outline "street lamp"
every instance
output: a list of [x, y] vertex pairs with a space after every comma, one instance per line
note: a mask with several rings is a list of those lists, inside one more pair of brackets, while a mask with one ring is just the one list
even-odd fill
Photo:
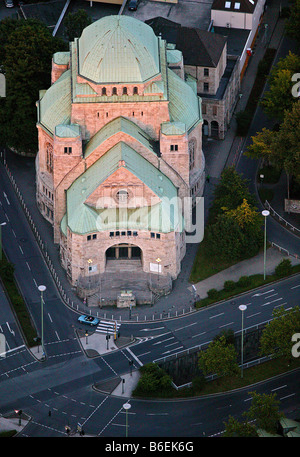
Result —
[[160, 265], [161, 259], [158, 257], [156, 260], [156, 261], [158, 265], [158, 287], [159, 285], [159, 277]]
[[126, 438], [128, 435], [128, 411], [131, 407], [131, 406], [128, 402], [124, 404], [123, 405], [124, 410], [125, 408], [126, 416]]
[[44, 346], [43, 329], [43, 302], [44, 304], [43, 297], [43, 293], [46, 289], [46, 286], [42, 285], [38, 286], [38, 289], [41, 293], [41, 341], [43, 356], [45, 355]]
[[242, 327], [241, 344], [241, 376], [243, 379], [243, 323], [244, 311], [246, 311], [247, 307], [246, 305], [240, 305], [239, 308], [242, 313]]
[[2, 259], [2, 231], [1, 227], [6, 225], [6, 222], [4, 222], [0, 224], [0, 262]]
[[91, 260], [93, 259], [88, 259], [87, 263], [88, 261], [88, 266], [89, 280], [89, 290], [90, 288], [90, 277], [91, 265], [93, 261]]
[[262, 187], [264, 176], [264, 174], [260, 174], [260, 183]]
[[269, 217], [270, 212], [267, 210], [263, 210], [262, 213], [265, 219], [264, 226], [264, 281], [266, 277], [266, 219], [268, 215]]

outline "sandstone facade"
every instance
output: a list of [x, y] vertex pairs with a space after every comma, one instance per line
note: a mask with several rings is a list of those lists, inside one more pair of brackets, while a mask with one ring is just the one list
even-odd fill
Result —
[[108, 258], [127, 259], [129, 271], [131, 259], [139, 258], [144, 272], [154, 272], [176, 279], [186, 250], [182, 200], [192, 197], [193, 201], [203, 193], [205, 164], [202, 149], [202, 127], [201, 100], [188, 84], [168, 67], [166, 56], [166, 42], [155, 35], [150, 27], [133, 18], [113, 16], [100, 20], [87, 27], [80, 38], [71, 43], [69, 52], [53, 56], [51, 86], [47, 91], [41, 91], [38, 103], [38, 118], [39, 150], [36, 162], [37, 202], [42, 215], [53, 225], [54, 241], [60, 245], [61, 262], [71, 283], [75, 285], [80, 277], [90, 277], [104, 272]]

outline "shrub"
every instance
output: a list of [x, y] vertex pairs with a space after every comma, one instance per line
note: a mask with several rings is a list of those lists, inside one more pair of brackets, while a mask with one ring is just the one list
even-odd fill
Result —
[[201, 391], [203, 388], [206, 382], [206, 380], [204, 376], [202, 375], [198, 376], [196, 376], [192, 381], [192, 388], [196, 391]]
[[248, 276], [243, 276], [241, 277], [240, 277], [237, 283], [238, 287], [246, 287], [250, 285], [251, 283], [251, 278]]
[[218, 296], [218, 291], [214, 288], [207, 291], [207, 296], [210, 298], [217, 298]]
[[290, 275], [292, 272], [292, 268], [291, 261], [288, 259], [283, 259], [277, 266], [275, 269], [275, 275], [279, 278]]
[[228, 280], [224, 282], [224, 290], [227, 291], [231, 291], [235, 289], [236, 285], [236, 283], [235, 282], [231, 280]]
[[225, 341], [226, 345], [232, 344], [233, 346], [235, 342], [235, 340], [234, 331], [231, 329], [225, 329], [223, 330], [213, 338], [213, 341], [215, 341], [222, 338], [223, 337], [225, 337]]

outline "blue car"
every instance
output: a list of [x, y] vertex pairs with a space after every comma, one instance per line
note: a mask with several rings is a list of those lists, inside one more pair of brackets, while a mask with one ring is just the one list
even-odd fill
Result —
[[78, 320], [79, 322], [93, 326], [97, 326], [99, 323], [99, 319], [92, 316], [82, 315], [78, 318]]

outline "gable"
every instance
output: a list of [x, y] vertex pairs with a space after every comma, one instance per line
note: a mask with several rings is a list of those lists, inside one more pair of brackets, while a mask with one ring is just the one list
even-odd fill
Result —
[[158, 204], [161, 200], [146, 184], [123, 165], [122, 164], [119, 168], [100, 184], [94, 192], [86, 199], [85, 204], [96, 209], [102, 208], [119, 207], [117, 206], [132, 208], [150, 206]]

